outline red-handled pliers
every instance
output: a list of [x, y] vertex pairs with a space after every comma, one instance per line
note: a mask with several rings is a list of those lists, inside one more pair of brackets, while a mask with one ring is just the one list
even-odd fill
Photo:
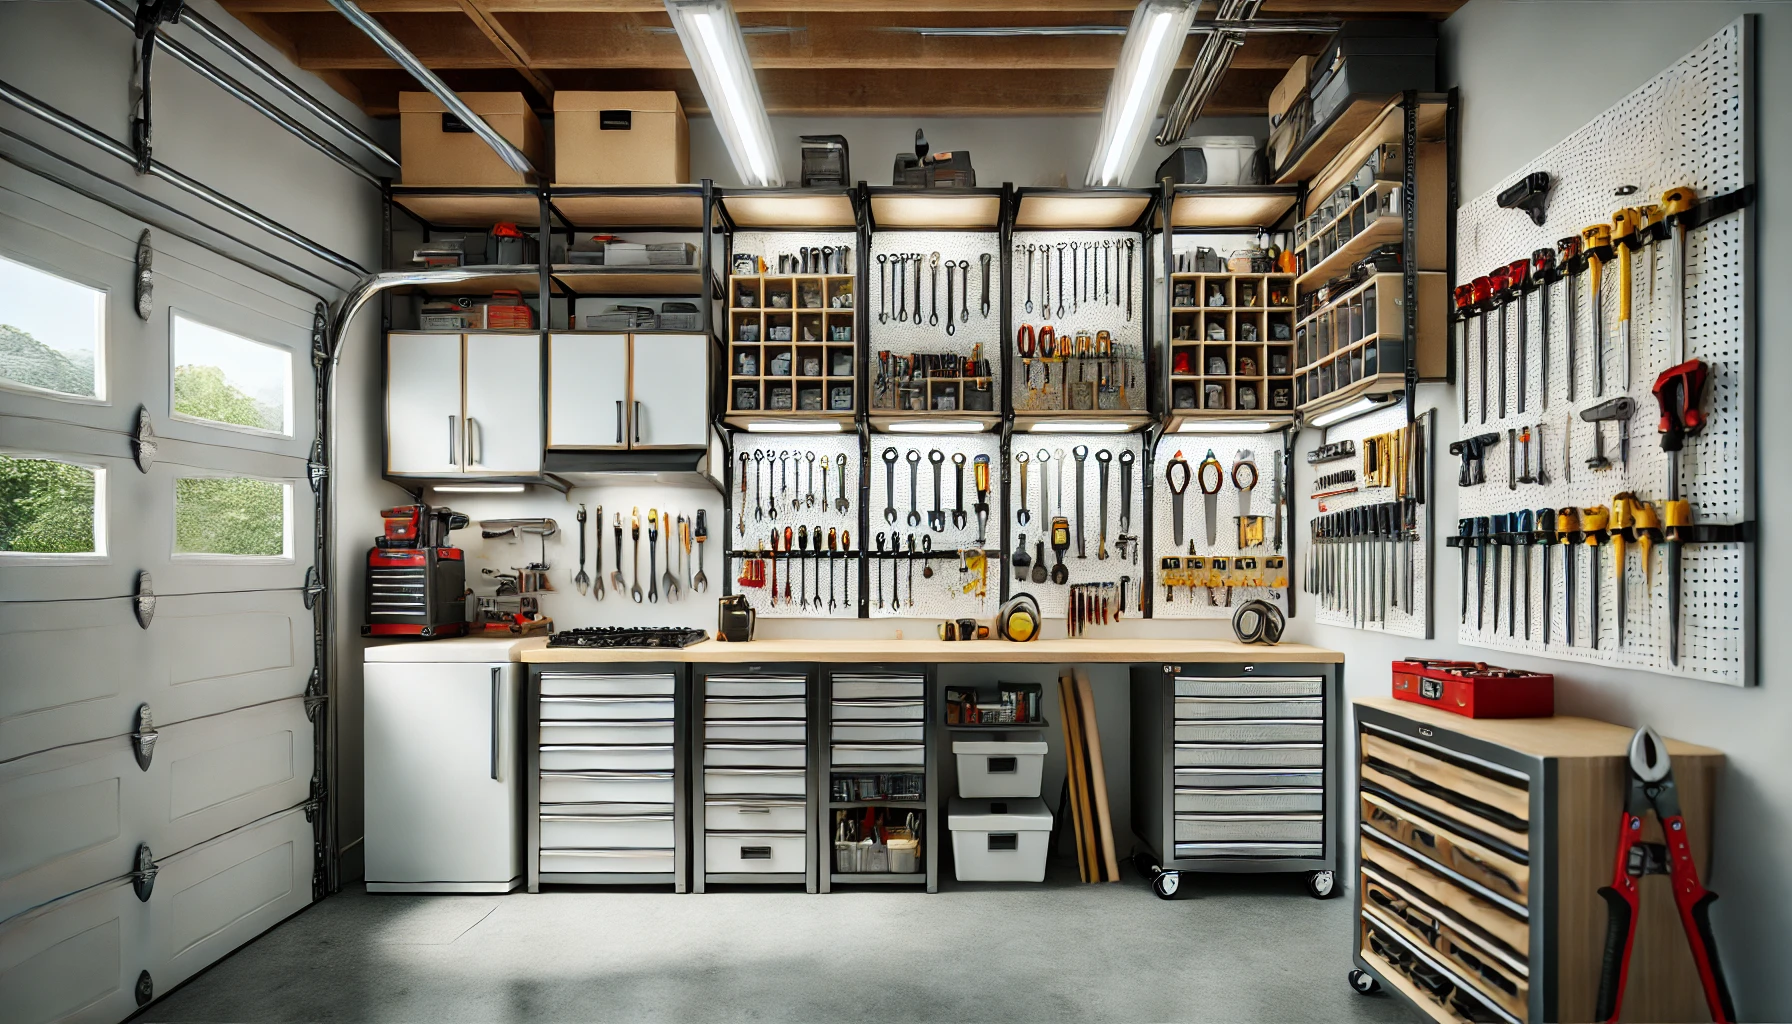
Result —
[[1036, 335], [1032, 324], [1021, 324], [1017, 333], [1017, 346], [1018, 354], [1023, 358], [1030, 358], [1034, 356], [1036, 349]]
[[[1619, 1016], [1639, 910], [1639, 877], [1663, 873], [1671, 878], [1674, 897], [1712, 1019], [1717, 1024], [1728, 1024], [1736, 1019], [1731, 998], [1721, 970], [1709, 922], [1709, 905], [1718, 898], [1700, 883], [1690, 848], [1664, 741], [1651, 729], [1643, 726], [1634, 735], [1628, 754], [1629, 782], [1627, 804], [1621, 820], [1612, 885], [1597, 890], [1608, 904], [1608, 922], [1595, 1015], [1598, 1020], [1616, 1022]], [[1660, 821], [1667, 844], [1641, 842], [1643, 817], [1652, 807]]]

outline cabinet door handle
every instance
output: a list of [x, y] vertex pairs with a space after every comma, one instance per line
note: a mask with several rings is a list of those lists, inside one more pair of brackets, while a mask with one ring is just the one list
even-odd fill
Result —
[[458, 466], [457, 443], [459, 426], [457, 421], [458, 417], [453, 414], [448, 414], [449, 437], [448, 462], [452, 465]]
[[490, 778], [495, 781], [499, 779], [499, 750], [501, 739], [500, 717], [502, 708], [501, 693], [501, 668], [494, 667], [490, 670], [491, 676], [491, 726], [490, 749]]
[[463, 424], [463, 448], [465, 456], [465, 462], [468, 467], [479, 464], [474, 444], [474, 432], [475, 422], [473, 417], [467, 416]]
[[637, 400], [633, 404], [633, 444], [641, 444], [641, 436], [640, 436], [642, 416], [641, 402]]
[[623, 444], [625, 440], [624, 421], [624, 400], [616, 400], [616, 439], [615, 443], [619, 445]]

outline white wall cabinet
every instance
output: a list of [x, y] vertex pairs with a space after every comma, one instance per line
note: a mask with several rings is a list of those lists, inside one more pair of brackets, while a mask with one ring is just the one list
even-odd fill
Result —
[[387, 472], [397, 475], [523, 475], [539, 473], [542, 467], [541, 402], [542, 360], [538, 334], [474, 334], [394, 333], [389, 336], [387, 350]]
[[520, 883], [522, 864], [519, 813], [522, 786], [518, 732], [522, 665], [514, 663], [370, 662], [365, 666], [365, 876], [370, 891], [455, 892], [508, 892]]
[[559, 448], [627, 450], [705, 447], [708, 438], [710, 381], [709, 340], [705, 335], [645, 334], [631, 335], [558, 333], [550, 336], [548, 447]]

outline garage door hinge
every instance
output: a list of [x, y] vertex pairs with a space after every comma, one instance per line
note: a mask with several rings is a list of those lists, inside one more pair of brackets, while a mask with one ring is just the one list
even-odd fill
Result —
[[132, 437], [133, 457], [140, 471], [147, 474], [158, 450], [158, 442], [154, 431], [151, 415], [146, 406], [139, 406], [135, 431]]
[[328, 309], [321, 301], [315, 306], [312, 333], [312, 353], [314, 369], [321, 370], [329, 359], [328, 334]]
[[149, 902], [158, 870], [150, 847], [145, 843], [139, 845], [136, 851], [136, 867], [131, 873], [133, 888], [140, 902]]
[[317, 717], [318, 710], [329, 698], [323, 691], [321, 670], [314, 668], [311, 673], [304, 695], [305, 712], [308, 719], [315, 724]]
[[302, 593], [305, 608], [309, 610], [315, 606], [318, 597], [326, 591], [317, 568], [315, 564], [307, 569]]
[[328, 465], [318, 459], [314, 458], [307, 462], [307, 476], [314, 495], [320, 492], [322, 486], [329, 473]]
[[144, 702], [137, 710], [138, 723], [132, 737], [133, 750], [140, 770], [147, 771], [152, 761], [155, 745], [159, 735], [153, 724], [151, 706]]
[[150, 229], [144, 229], [139, 238], [136, 251], [135, 298], [135, 310], [141, 320], [149, 321], [153, 308], [153, 276], [152, 272], [153, 254], [152, 236]]
[[136, 592], [133, 598], [133, 611], [141, 628], [148, 629], [153, 619], [157, 601], [153, 588], [153, 577], [148, 571], [139, 571], [136, 582]]

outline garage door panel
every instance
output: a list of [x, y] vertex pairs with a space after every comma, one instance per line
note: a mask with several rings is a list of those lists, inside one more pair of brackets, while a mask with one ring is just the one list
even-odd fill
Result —
[[135, 1011], [134, 988], [137, 973], [144, 968], [134, 951], [149, 948], [151, 934], [148, 919], [128, 880], [121, 880], [0, 924], [0, 1006], [6, 1007], [8, 1024], [45, 1024], [51, 1022], [113, 1024]]
[[176, 985], [311, 902], [314, 840], [313, 826], [299, 809], [237, 832], [199, 848], [158, 862], [159, 872], [151, 906], [157, 926], [155, 944], [157, 967], [152, 969], [159, 991]]
[[151, 785], [137, 765], [128, 739], [118, 738], [51, 750], [0, 766], [0, 820], [7, 824], [0, 832], [0, 921], [60, 896], [114, 878], [132, 868], [136, 846], [141, 840], [127, 821], [127, 811], [142, 802]]
[[315, 757], [313, 725], [305, 716], [302, 700], [289, 700], [162, 728], [150, 772], [152, 790], [146, 812], [154, 816], [142, 823], [146, 839], [159, 854], [187, 849], [261, 818], [304, 802], [308, 798]]
[[314, 612], [304, 607], [302, 595], [294, 590], [236, 594], [207, 594], [160, 599], [150, 633], [155, 635], [163, 660], [146, 699], [152, 704], [157, 722], [179, 722], [254, 704], [304, 695], [313, 666]]

